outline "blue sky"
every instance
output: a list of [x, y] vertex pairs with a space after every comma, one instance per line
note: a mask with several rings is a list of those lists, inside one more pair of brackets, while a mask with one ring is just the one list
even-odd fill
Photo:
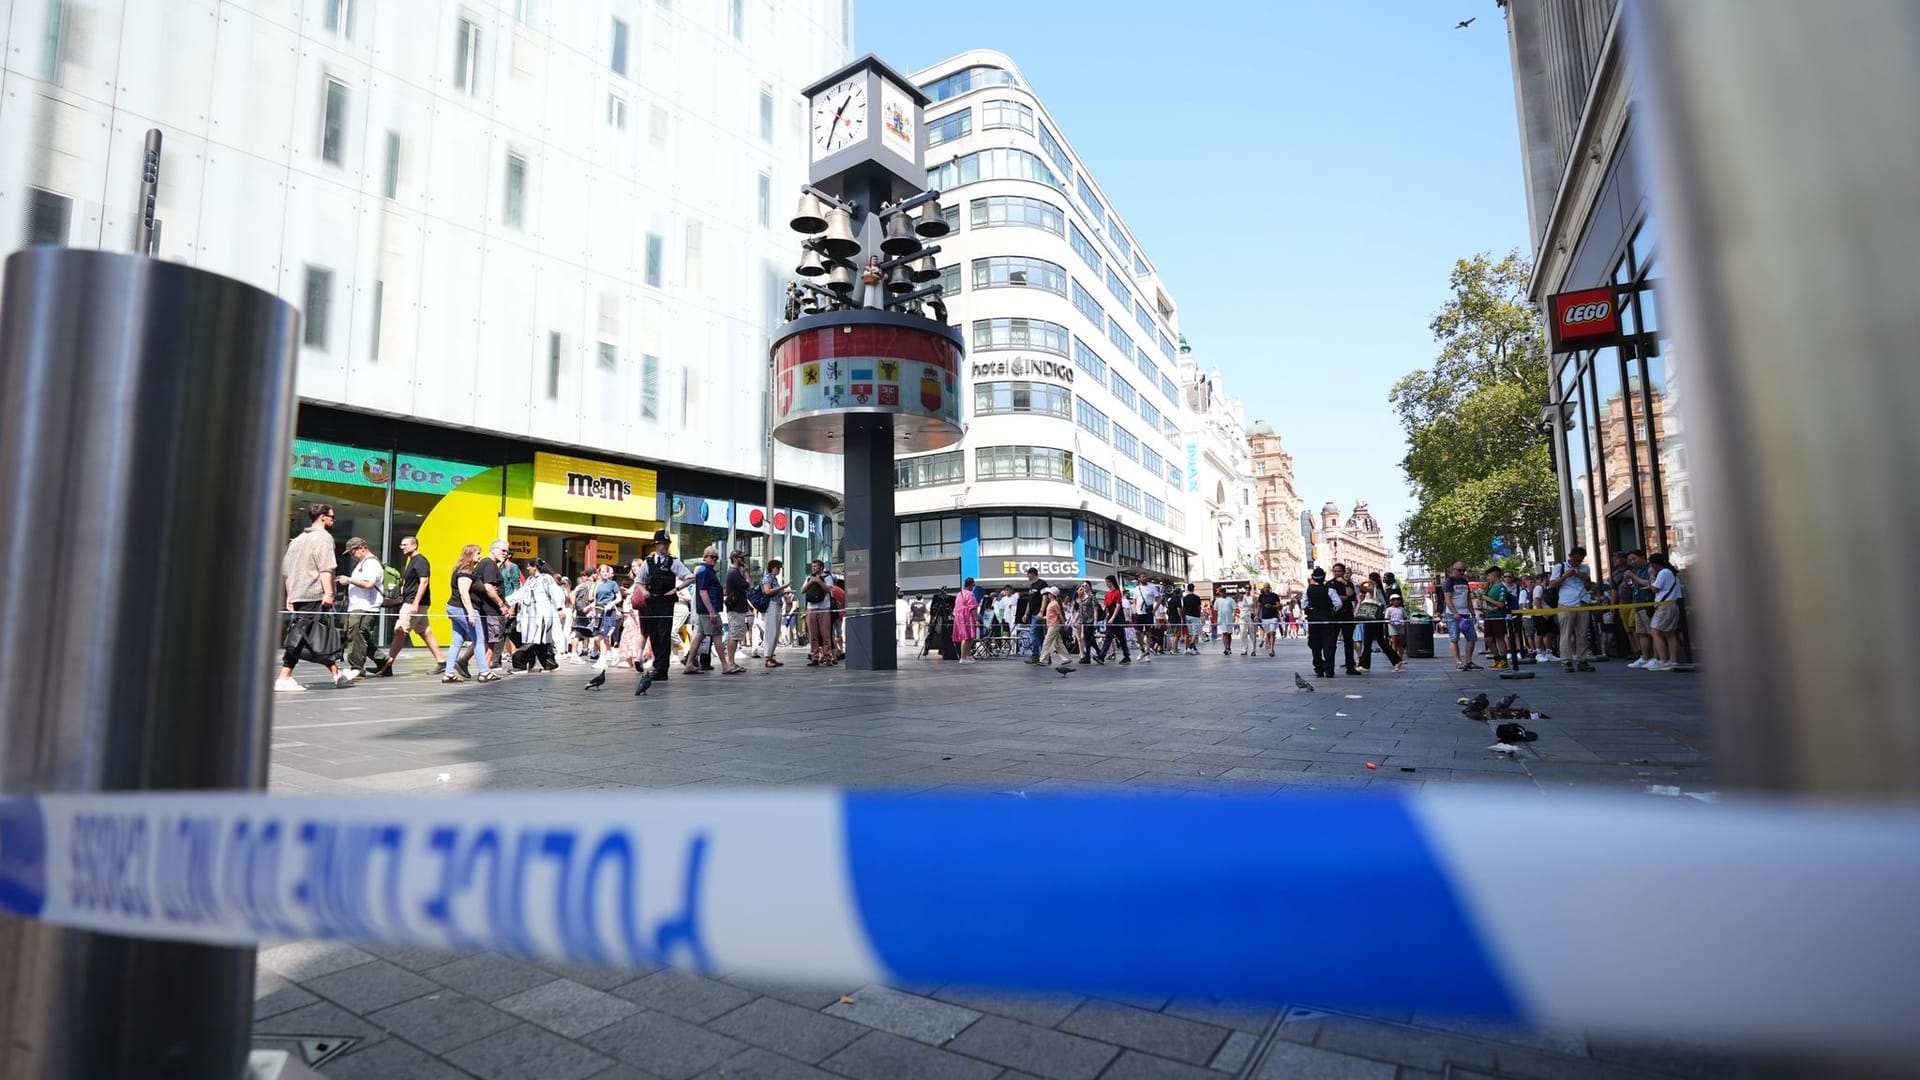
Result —
[[1229, 394], [1245, 400], [1248, 420], [1268, 419], [1294, 455], [1299, 492], [1308, 509], [1366, 498], [1389, 536], [1412, 507], [1399, 466], [1404, 442], [1385, 395], [1397, 377], [1431, 362], [1435, 350], [1427, 324], [1444, 300], [1453, 260], [1483, 250], [1530, 249], [1504, 20], [1493, 0], [1381, 0], [1363, 4], [1200, 0], [1180, 5], [1129, 0], [977, 0], [936, 7], [860, 0], [854, 46], [909, 72], [971, 48], [994, 48], [1012, 57], [1149, 256], [1181, 308], [1181, 327], [1204, 364], [1222, 369]]

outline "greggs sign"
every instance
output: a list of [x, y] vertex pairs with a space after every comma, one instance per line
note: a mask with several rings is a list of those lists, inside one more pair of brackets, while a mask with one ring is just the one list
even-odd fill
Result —
[[1552, 351], [1557, 353], [1612, 344], [1619, 338], [1620, 320], [1616, 290], [1610, 286], [1594, 288], [1557, 294], [1550, 297]]

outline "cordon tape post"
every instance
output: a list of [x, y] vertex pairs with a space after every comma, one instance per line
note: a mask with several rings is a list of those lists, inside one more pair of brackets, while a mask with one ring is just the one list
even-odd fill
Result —
[[796, 789], [784, 791], [338, 798], [235, 793], [112, 793], [0, 797], [0, 909], [60, 925], [134, 937], [235, 945], [299, 938], [496, 951], [525, 957], [819, 982], [954, 983], [1006, 990], [1178, 994], [1371, 1010], [1407, 1008], [1779, 1049], [1912, 1054], [1920, 1050], [1920, 809], [1730, 800], [1708, 807], [1622, 797], [1304, 794], [1272, 798], [926, 796]]

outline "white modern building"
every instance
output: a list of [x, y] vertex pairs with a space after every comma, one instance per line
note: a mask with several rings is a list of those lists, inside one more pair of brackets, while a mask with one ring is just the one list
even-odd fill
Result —
[[939, 189], [954, 231], [939, 241], [950, 319], [967, 334], [967, 433], [953, 449], [900, 459], [897, 468], [902, 588], [924, 590], [972, 577], [989, 586], [1024, 579], [1023, 568], [1035, 564], [1050, 581], [1097, 578], [1119, 570], [1185, 580], [1193, 554], [1184, 477], [1177, 305], [1144, 251], [1012, 60], [997, 52], [971, 51], [918, 72], [913, 78], [933, 100], [924, 113], [930, 188]]
[[[28, 243], [130, 250], [146, 131], [162, 131], [158, 256], [238, 278], [285, 297], [305, 315], [297, 384], [302, 406], [291, 470], [295, 504], [321, 498], [339, 506], [338, 531], [366, 536], [391, 557], [397, 536], [424, 528], [483, 542], [497, 535], [570, 568], [626, 560], [663, 524], [688, 549], [725, 539], [765, 554], [769, 519], [798, 558], [826, 548], [838, 459], [780, 448], [781, 506], [761, 512], [766, 346], [791, 268], [790, 195], [806, 177], [802, 85], [851, 58], [852, 0], [0, 0], [0, 252]], [[538, 473], [557, 453], [629, 483], [636, 498], [588, 509], [543, 498]]]
[[1183, 471], [1189, 540], [1196, 546], [1192, 572], [1197, 581], [1263, 581], [1266, 577], [1259, 532], [1255, 526], [1260, 512], [1255, 499], [1256, 475], [1241, 400], [1226, 397], [1220, 370], [1204, 371], [1183, 338], [1179, 347], [1186, 408], [1179, 413], [1184, 449]]

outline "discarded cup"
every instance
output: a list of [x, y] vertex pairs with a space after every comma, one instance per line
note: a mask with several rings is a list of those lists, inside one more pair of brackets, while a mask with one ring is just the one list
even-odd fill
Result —
[[1308, 725], [1307, 730], [1310, 731], [1317, 731], [1317, 727], [1313, 725]]

